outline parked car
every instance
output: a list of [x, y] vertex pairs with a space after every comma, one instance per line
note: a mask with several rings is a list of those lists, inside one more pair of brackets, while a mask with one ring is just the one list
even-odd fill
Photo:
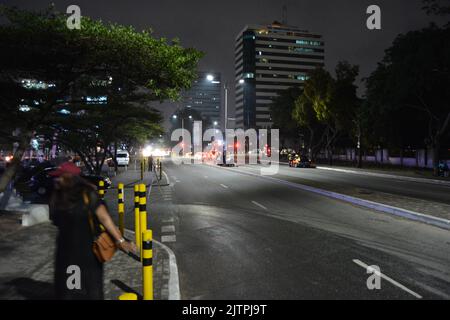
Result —
[[[31, 198], [39, 201], [48, 199], [52, 192], [54, 185], [54, 177], [50, 176], [49, 173], [58, 167], [52, 166], [47, 166], [38, 168], [31, 171], [22, 171], [15, 180], [15, 187], [19, 194], [27, 198]], [[112, 184], [110, 178], [92, 174], [83, 174], [80, 176], [95, 185], [98, 186], [99, 181], [103, 180], [105, 184], [106, 189], [110, 188]]]
[[117, 162], [118, 166], [128, 166], [129, 164], [130, 159], [130, 155], [129, 155], [128, 151], [124, 150], [119, 150], [121, 151], [117, 151]]

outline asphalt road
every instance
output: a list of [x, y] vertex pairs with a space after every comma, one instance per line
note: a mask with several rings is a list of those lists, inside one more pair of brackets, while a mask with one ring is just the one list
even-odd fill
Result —
[[[380, 213], [257, 177], [245, 175], [232, 168], [228, 169], [205, 165], [175, 165], [166, 161], [163, 166], [169, 180], [169, 185], [153, 188], [149, 206], [149, 225], [153, 229], [155, 237], [173, 249], [176, 255], [180, 279], [181, 297], [185, 299], [419, 299], [450, 299], [450, 233], [445, 230]], [[371, 274], [367, 273], [366, 265], [376, 265], [389, 280], [381, 278], [381, 289], [369, 290], [366, 283]]]
[[[333, 190], [358, 189], [369, 191], [374, 191], [403, 196], [440, 203], [450, 204], [450, 185], [440, 185], [429, 183], [416, 182], [399, 179], [380, 177], [327, 170], [302, 168], [292, 168], [286, 165], [280, 164], [278, 173], [275, 177], [298, 183], [313, 183]], [[242, 167], [252, 172], [258, 172], [260, 166], [247, 166]]]

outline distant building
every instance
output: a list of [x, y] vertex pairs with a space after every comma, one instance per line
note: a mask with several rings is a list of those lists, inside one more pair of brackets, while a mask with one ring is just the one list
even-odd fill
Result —
[[182, 108], [191, 109], [199, 113], [203, 120], [209, 121], [209, 125], [211, 125], [216, 121], [220, 124], [221, 104], [221, 89], [223, 85], [221, 82], [221, 74], [217, 72], [198, 72], [198, 78], [194, 81], [190, 90], [183, 92], [182, 97]]
[[313, 33], [294, 27], [275, 22], [270, 25], [248, 25], [236, 36], [235, 53], [236, 97], [235, 105], [236, 109], [236, 127], [245, 129], [252, 128], [270, 128], [272, 124], [269, 106], [279, 92], [293, 86], [301, 86], [308, 79], [310, 71], [314, 68], [324, 66], [324, 42], [321, 35]]

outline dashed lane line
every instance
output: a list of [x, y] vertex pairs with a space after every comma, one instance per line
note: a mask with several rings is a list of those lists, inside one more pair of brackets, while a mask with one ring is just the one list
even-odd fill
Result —
[[171, 243], [176, 242], [176, 235], [162, 235], [161, 238], [161, 242], [166, 243]]
[[173, 232], [174, 234], [175, 230], [175, 226], [173, 225], [168, 225], [166, 226], [162, 226], [161, 228], [161, 232], [164, 233], [168, 233]]
[[265, 210], [268, 210], [267, 207], [266, 207], [263, 205], [255, 201], [251, 201], [253, 204]]
[[[406, 287], [403, 285], [384, 274], [375, 270], [373, 270], [374, 272], [384, 279], [401, 289], [414, 296], [419, 299], [422, 299], [422, 296]], [[363, 262], [357, 259], [353, 259], [353, 262], [367, 270], [373, 269], [372, 268]]]

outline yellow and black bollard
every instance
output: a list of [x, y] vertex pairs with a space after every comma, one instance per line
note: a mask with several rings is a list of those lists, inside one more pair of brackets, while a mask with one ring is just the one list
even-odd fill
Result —
[[[139, 197], [140, 195], [139, 204], [139, 208], [140, 214], [139, 212], [140, 218], [140, 233], [141, 235], [147, 231], [147, 222], [146, 201], [146, 185], [144, 184], [140, 184], [139, 187]], [[141, 262], [143, 257], [142, 246], [140, 251], [141, 253]]]
[[103, 180], [100, 180], [98, 184], [98, 193], [100, 200], [104, 200], [105, 190], [105, 184]]
[[153, 300], [153, 278], [152, 255], [152, 230], [146, 230], [143, 234], [143, 239], [142, 243], [143, 253], [142, 265], [143, 269], [142, 275], [143, 283], [143, 300]]
[[119, 296], [119, 300], [138, 300], [137, 294], [133, 293], [125, 293]]
[[141, 240], [140, 219], [140, 207], [139, 209], [140, 202], [140, 198], [139, 185], [136, 184], [134, 187], [134, 203], [135, 223], [135, 239], [136, 247], [139, 248], [141, 247]]
[[124, 216], [125, 212], [124, 205], [124, 185], [123, 183], [119, 183], [118, 186], [118, 207], [119, 225], [119, 229], [122, 235], [124, 235]]

